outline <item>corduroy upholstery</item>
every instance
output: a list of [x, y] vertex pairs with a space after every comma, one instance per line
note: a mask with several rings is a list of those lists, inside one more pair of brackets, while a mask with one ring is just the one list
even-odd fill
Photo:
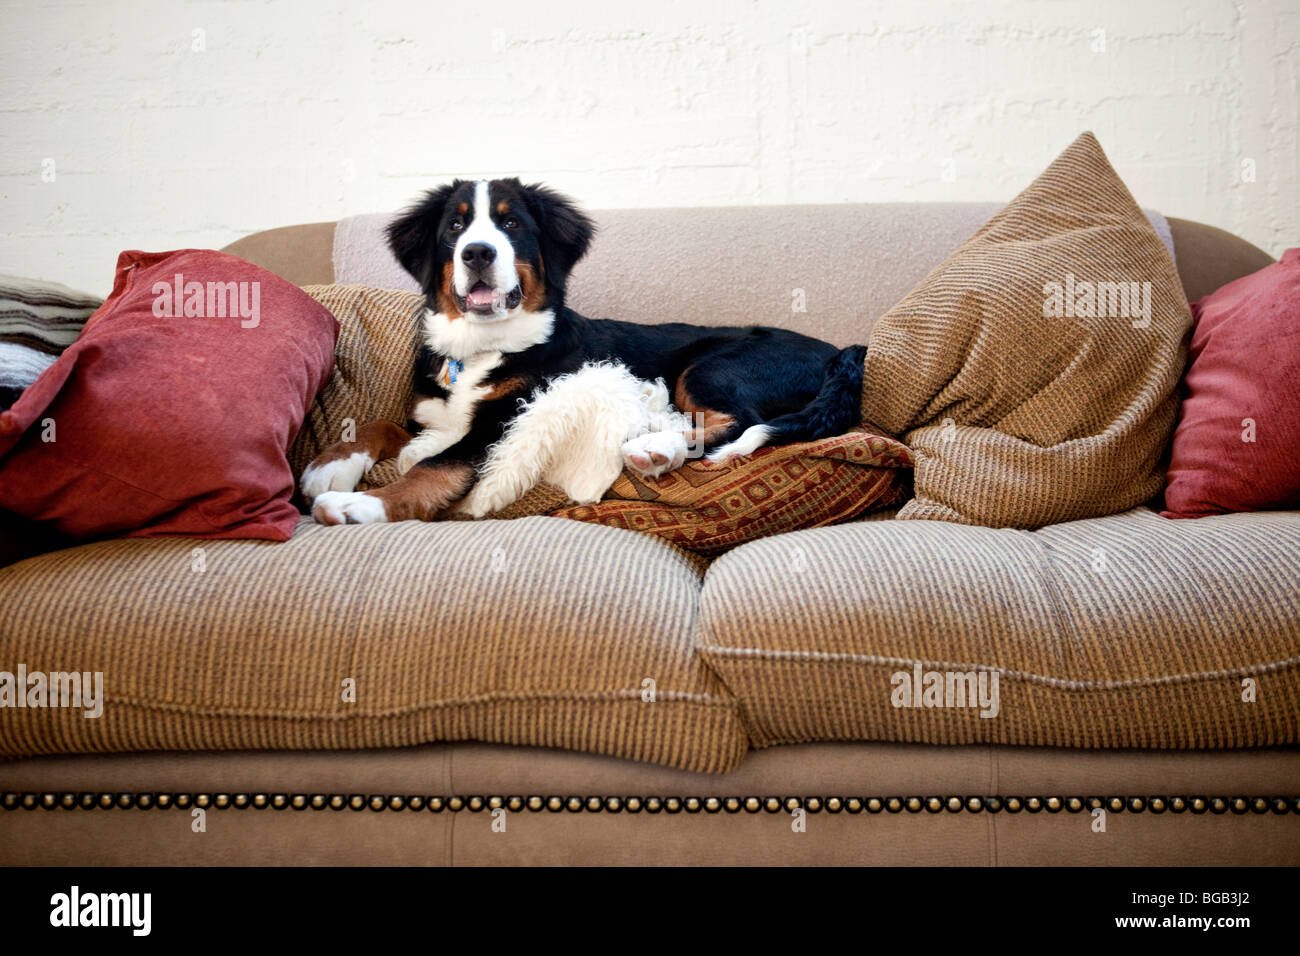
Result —
[[[6, 613], [0, 623], [0, 669], [23, 662], [29, 671], [102, 671], [107, 692], [101, 718], [85, 718], [79, 708], [0, 710], [0, 754], [205, 749], [348, 749], [466, 739], [569, 748], [711, 772], [733, 769], [749, 745], [732, 701], [695, 653], [692, 638], [702, 568], [699, 561], [654, 538], [561, 519], [527, 518], [514, 521], [386, 524], [329, 528], [304, 520], [290, 542], [276, 547], [248, 541], [118, 540], [60, 551], [0, 570]], [[348, 678], [355, 680], [355, 702], [343, 701]]]
[[[876, 521], [791, 534], [744, 545], [713, 562], [701, 597], [701, 654], [739, 701], [755, 746], [833, 739], [1005, 744], [1089, 748], [1228, 748], [1296, 743], [1300, 738], [1300, 513], [1276, 512], [1171, 522], [1142, 507], [1120, 515], [1055, 525], [1036, 532], [968, 527], [940, 522]], [[923, 672], [998, 672], [997, 716], [982, 717], [978, 707], [895, 707], [892, 676], [919, 666]], [[805, 572], [791, 574], [792, 555], [798, 550]], [[1246, 678], [1254, 682], [1254, 702], [1243, 701]]]

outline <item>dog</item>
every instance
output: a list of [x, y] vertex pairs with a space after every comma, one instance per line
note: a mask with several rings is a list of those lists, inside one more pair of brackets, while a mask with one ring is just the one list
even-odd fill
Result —
[[[859, 423], [864, 346], [840, 349], [816, 338], [771, 326], [707, 327], [676, 322], [653, 324], [583, 317], [565, 306], [565, 291], [571, 272], [588, 251], [595, 232], [593, 221], [571, 200], [546, 186], [507, 179], [453, 182], [433, 189], [388, 226], [389, 247], [424, 292], [423, 343], [414, 359], [414, 403], [407, 429], [387, 420], [358, 427], [353, 440], [328, 447], [304, 470], [300, 485], [318, 523], [334, 524], [436, 519], [466, 495], [524, 399], [546, 383], [592, 363], [615, 362], [643, 381], [663, 380], [677, 410], [690, 417], [694, 428], [651, 431], [623, 445], [624, 464], [645, 478], [655, 478], [681, 465], [693, 447], [717, 462], [767, 445], [814, 440], [842, 433]], [[387, 486], [359, 493], [353, 489], [374, 462], [397, 456], [400, 478]]]

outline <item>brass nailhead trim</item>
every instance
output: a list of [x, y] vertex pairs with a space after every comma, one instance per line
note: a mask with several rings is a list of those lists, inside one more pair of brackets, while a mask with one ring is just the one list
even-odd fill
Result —
[[802, 809], [810, 813], [941, 813], [1020, 812], [1077, 813], [1104, 808], [1110, 812], [1239, 815], [1253, 814], [1300, 815], [1300, 796], [1129, 796], [1089, 797], [953, 796], [908, 797], [774, 796], [761, 797], [596, 796], [407, 795], [218, 793], [84, 792], [56, 791], [28, 792], [6, 791], [0, 794], [0, 809], [89, 810], [175, 808], [334, 810], [473, 812], [506, 808], [512, 812], [635, 813], [780, 813]]

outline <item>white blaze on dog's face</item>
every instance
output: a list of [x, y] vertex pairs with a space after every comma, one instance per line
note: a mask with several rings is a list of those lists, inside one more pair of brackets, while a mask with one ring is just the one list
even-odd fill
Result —
[[474, 184], [473, 200], [459, 204], [448, 225], [449, 231], [457, 237], [452, 252], [453, 279], [452, 284], [458, 307], [472, 321], [496, 321], [507, 317], [512, 309], [519, 307], [523, 297], [520, 280], [515, 268], [515, 254], [511, 239], [504, 230], [516, 231], [519, 227], [518, 215], [511, 214], [506, 200], [499, 201], [496, 217], [493, 209], [490, 182], [483, 180]]
[[511, 352], [546, 339], [557, 308], [562, 305], [564, 287], [570, 270], [585, 253], [594, 232], [590, 220], [569, 200], [541, 185], [525, 185], [515, 178], [486, 181], [457, 181], [434, 190], [388, 227], [389, 244], [402, 266], [417, 279], [427, 298], [426, 331], [435, 350], [456, 357], [482, 347]]

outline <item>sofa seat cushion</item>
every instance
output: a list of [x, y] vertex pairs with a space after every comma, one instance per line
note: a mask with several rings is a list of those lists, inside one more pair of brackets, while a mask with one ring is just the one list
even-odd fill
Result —
[[103, 672], [103, 716], [86, 718], [78, 708], [0, 708], [0, 755], [152, 750], [347, 749], [469, 739], [576, 749], [716, 773], [738, 765], [748, 745], [735, 704], [706, 669], [692, 645], [703, 564], [660, 540], [610, 528], [544, 517], [515, 520], [324, 527], [305, 519], [287, 544], [163, 539], [109, 541], [51, 553], [0, 570], [0, 672]]
[[752, 740], [758, 746], [813, 740], [883, 740], [940, 744], [986, 743], [1093, 748], [1235, 748], [1300, 742], [1300, 512], [1221, 515], [1192, 522], [1169, 521], [1144, 508], [1108, 517], [1050, 526], [1034, 532], [921, 522], [878, 521], [807, 531], [746, 544], [719, 558], [710, 568], [701, 597], [700, 648], [705, 659], [739, 700]]

